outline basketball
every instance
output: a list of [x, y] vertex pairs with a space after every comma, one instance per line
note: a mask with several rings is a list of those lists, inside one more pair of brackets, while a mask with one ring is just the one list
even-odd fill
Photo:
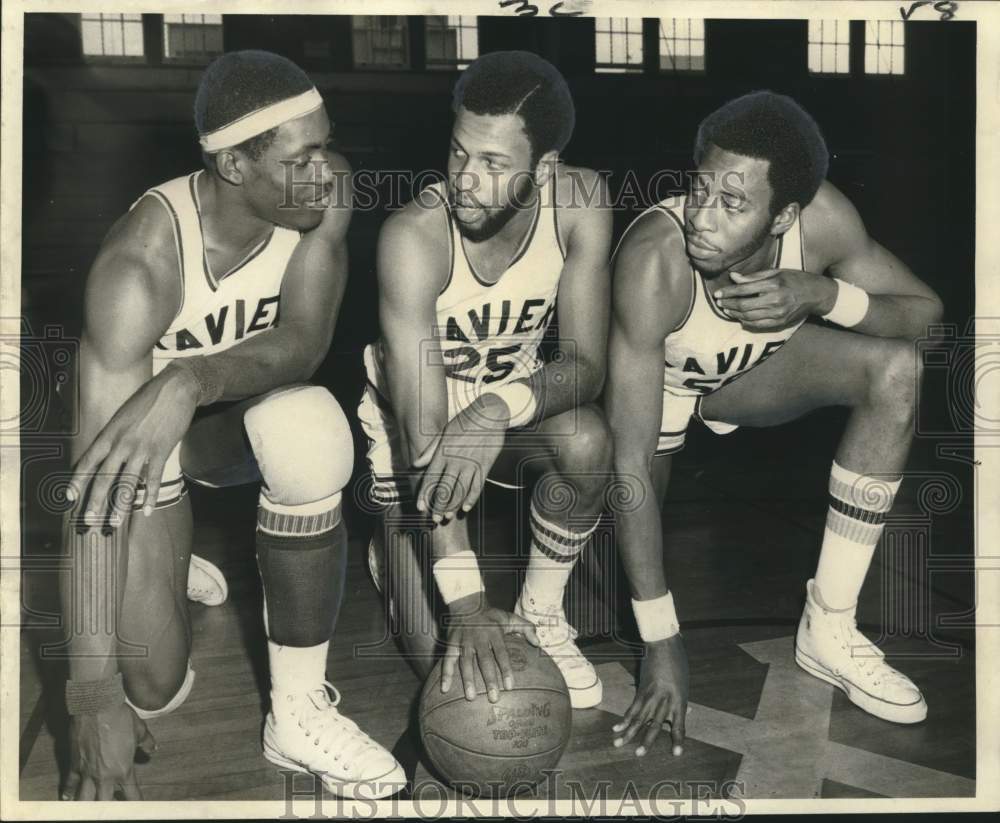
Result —
[[446, 781], [463, 792], [477, 796], [500, 797], [517, 794], [531, 789], [544, 779], [544, 771], [557, 765], [570, 738], [572, 719], [570, 699], [564, 679], [552, 659], [518, 635], [506, 635], [505, 642], [514, 676], [514, 690], [501, 690], [499, 702], [490, 704], [479, 667], [475, 666], [477, 695], [473, 701], [466, 700], [457, 668], [449, 693], [442, 693], [440, 687], [442, 661], [438, 662], [425, 683], [420, 699], [419, 722], [421, 740], [430, 762]]

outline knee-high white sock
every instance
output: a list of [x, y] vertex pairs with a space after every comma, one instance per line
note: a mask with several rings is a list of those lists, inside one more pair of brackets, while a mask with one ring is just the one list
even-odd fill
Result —
[[886, 514], [891, 508], [902, 479], [891, 481], [859, 474], [841, 466], [835, 461], [832, 466], [830, 481], [830, 503], [815, 582], [822, 602], [831, 609], [848, 609], [855, 605], [870, 565], [873, 553], [883, 531]]
[[597, 527], [600, 518], [595, 519], [594, 523], [583, 531], [575, 531], [553, 523], [542, 515], [532, 501], [530, 512], [531, 541], [528, 565], [524, 585], [526, 592], [538, 602], [547, 605], [562, 604], [564, 591], [575, 563], [590, 537]]

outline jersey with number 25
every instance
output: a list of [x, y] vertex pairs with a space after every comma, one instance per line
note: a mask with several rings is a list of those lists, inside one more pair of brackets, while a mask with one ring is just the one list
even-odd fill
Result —
[[[496, 282], [491, 283], [480, 276], [466, 254], [462, 236], [448, 206], [442, 183], [435, 186], [447, 215], [450, 247], [450, 265], [445, 285], [436, 300], [436, 332], [444, 363], [450, 418], [468, 406], [487, 388], [528, 377], [542, 365], [539, 347], [554, 314], [559, 281], [565, 259], [554, 195], [554, 181], [551, 177], [539, 190], [529, 228], [506, 270]], [[369, 358], [369, 378], [382, 395], [388, 397], [388, 385], [384, 378], [379, 346], [376, 342]]]

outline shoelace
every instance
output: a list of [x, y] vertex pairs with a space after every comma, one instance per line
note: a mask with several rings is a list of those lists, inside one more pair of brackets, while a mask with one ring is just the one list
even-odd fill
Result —
[[538, 606], [532, 598], [524, 611], [543, 618], [538, 623], [534, 623], [537, 635], [542, 646], [561, 668], [578, 668], [588, 665], [573, 642], [578, 635], [577, 630], [568, 624], [560, 605]]
[[[314, 708], [315, 712], [307, 712], [299, 718], [299, 725], [306, 730], [306, 736], [313, 738], [314, 746], [322, 748], [323, 752], [328, 754], [332, 745], [337, 745], [339, 752], [333, 759], [342, 761], [345, 771], [350, 771], [352, 761], [377, 748], [377, 744], [351, 720], [342, 715], [336, 707], [341, 699], [340, 693], [331, 683], [324, 681], [323, 689], [308, 693], [308, 704]], [[345, 738], [351, 741], [345, 745]], [[331, 700], [330, 693], [335, 696]]]
[[886, 663], [884, 659], [884, 652], [872, 643], [858, 629], [854, 618], [846, 618], [843, 622], [844, 635], [842, 644], [842, 648], [848, 650], [852, 660], [860, 671], [872, 681], [873, 685], [878, 686], [883, 682], [906, 686], [910, 685], [909, 679]]

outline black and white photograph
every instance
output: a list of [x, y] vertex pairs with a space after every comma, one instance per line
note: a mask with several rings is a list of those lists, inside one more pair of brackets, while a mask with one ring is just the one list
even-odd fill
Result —
[[1, 799], [3, 819], [656, 816], [807, 812], [994, 811], [1000, 808], [998, 712], [1000, 343], [996, 183], [1000, 176], [1000, 9], [987, 2], [663, 2], [623, 0], [477, 0], [470, 2], [113, 3], [24, 1], [3, 6], [2, 275], [0, 315], [2, 580]]

